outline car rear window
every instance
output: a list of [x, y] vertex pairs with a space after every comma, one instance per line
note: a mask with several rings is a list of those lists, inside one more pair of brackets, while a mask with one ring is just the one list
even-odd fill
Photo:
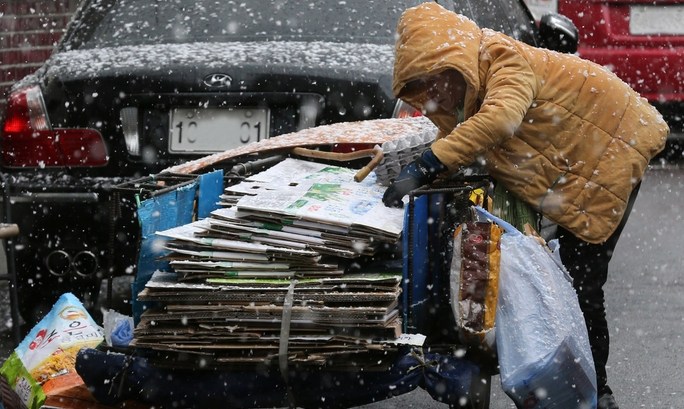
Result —
[[517, 0], [481, 1], [483, 0], [456, 0], [453, 2], [455, 11], [470, 17], [481, 27], [486, 27], [513, 36], [513, 37], [529, 43], [534, 43], [533, 18], [526, 7]]
[[95, 0], [89, 5], [77, 22], [78, 29], [67, 48], [96, 48], [112, 46], [170, 43], [247, 41], [262, 40], [351, 42], [384, 44], [393, 43], [398, 18], [405, 9], [420, 4], [421, 0], [388, 1], [384, 0], [337, 0], [331, 1], [303, 0], [163, 0], [127, 0], [123, 1]]

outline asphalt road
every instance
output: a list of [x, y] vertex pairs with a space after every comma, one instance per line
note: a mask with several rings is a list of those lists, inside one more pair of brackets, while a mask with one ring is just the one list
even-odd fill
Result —
[[[608, 372], [609, 381], [622, 408], [680, 409], [684, 407], [684, 316], [684, 282], [682, 262], [684, 258], [684, 171], [681, 165], [652, 168], [647, 174], [631, 217], [615, 253], [606, 287], [608, 316], [612, 340]], [[436, 402], [421, 389], [402, 396], [362, 407], [368, 409], [413, 408], [443, 408], [447, 406]], [[10, 334], [5, 323], [9, 321], [8, 300], [4, 287], [0, 287], [0, 354], [4, 361], [12, 348]], [[497, 377], [492, 380], [491, 409], [516, 409], [500, 388]]]

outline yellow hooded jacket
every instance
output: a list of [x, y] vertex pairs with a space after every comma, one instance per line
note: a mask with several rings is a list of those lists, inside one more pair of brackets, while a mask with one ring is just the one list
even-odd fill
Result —
[[426, 101], [425, 92], [420, 90], [404, 95], [401, 91], [408, 82], [449, 69], [456, 69], [464, 76], [467, 86], [464, 104], [464, 121], [458, 125], [454, 113], [436, 112], [427, 115], [440, 130], [432, 149], [437, 158], [452, 171], [482, 159], [490, 176], [543, 214], [587, 242], [600, 243], [606, 240], [618, 226], [633, 188], [641, 179], [651, 158], [663, 149], [669, 129], [659, 113], [625, 83], [603, 67], [579, 57], [530, 46], [495, 31], [480, 28], [468, 18], [449, 11], [434, 3], [425, 3], [404, 12], [398, 25], [393, 84], [393, 93], [421, 111]]

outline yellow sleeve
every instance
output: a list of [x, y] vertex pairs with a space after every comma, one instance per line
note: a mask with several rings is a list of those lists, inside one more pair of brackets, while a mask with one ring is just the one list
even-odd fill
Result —
[[511, 43], [496, 42], [488, 45], [480, 55], [480, 75], [483, 79], [484, 89], [484, 96], [478, 111], [455, 128], [448, 135], [436, 141], [432, 146], [432, 150], [440, 161], [452, 170], [472, 164], [479, 155], [501, 143], [504, 139], [512, 136], [521, 123], [534, 98], [536, 81], [535, 75], [527, 61]]

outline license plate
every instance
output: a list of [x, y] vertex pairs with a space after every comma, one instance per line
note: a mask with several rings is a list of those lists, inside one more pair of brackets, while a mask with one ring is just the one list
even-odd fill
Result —
[[173, 153], [209, 153], [220, 152], [269, 138], [270, 113], [268, 109], [260, 108], [190, 109], [180, 109], [170, 111], [170, 132], [169, 151]]
[[684, 35], [684, 5], [635, 5], [630, 7], [630, 21], [629, 25], [630, 33], [634, 35]]

